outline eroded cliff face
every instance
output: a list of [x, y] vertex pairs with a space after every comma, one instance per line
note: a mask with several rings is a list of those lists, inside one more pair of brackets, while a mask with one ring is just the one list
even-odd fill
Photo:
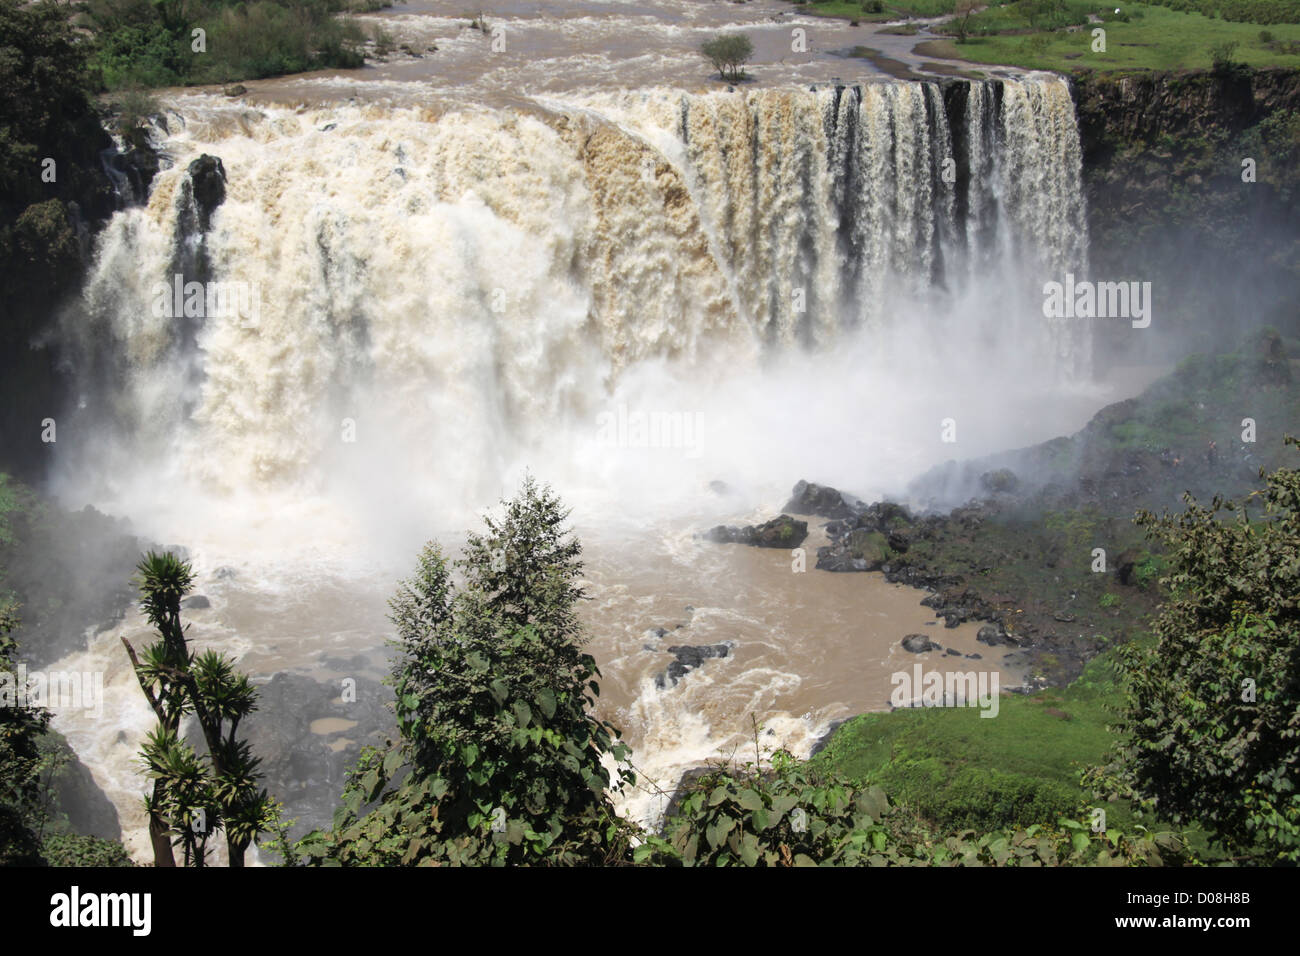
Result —
[[1087, 74], [1072, 81], [1082, 145], [1093, 275], [1103, 278], [1148, 279], [1156, 285], [1165, 332], [1174, 329], [1184, 350], [1214, 348], [1226, 329], [1272, 324], [1293, 335], [1298, 329], [1296, 297], [1300, 289], [1300, 70], [1165, 73], [1118, 77]]

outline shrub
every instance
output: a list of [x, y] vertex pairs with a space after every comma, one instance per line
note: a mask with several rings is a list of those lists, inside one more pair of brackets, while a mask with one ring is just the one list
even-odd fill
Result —
[[[1106, 788], [1158, 808], [1163, 817], [1177, 822], [1194, 821], [1209, 830], [1217, 843], [1238, 853], [1260, 855], [1272, 861], [1300, 861], [1300, 772], [1294, 759], [1300, 730], [1300, 513], [1300, 470], [1280, 468], [1242, 506], [1216, 498], [1208, 510], [1187, 496], [1187, 511], [1175, 517], [1139, 513], [1138, 522], [1167, 546], [1170, 594], [1155, 624], [1155, 646], [1126, 645], [1120, 649], [1121, 669], [1129, 684], [1129, 699], [1118, 726], [1123, 736], [1110, 766], [1089, 775]], [[1264, 512], [1251, 521], [1246, 508], [1262, 497]], [[1220, 520], [1220, 511], [1237, 512], [1235, 521]]]
[[746, 35], [737, 33], [720, 35], [702, 44], [701, 51], [723, 78], [736, 82], [745, 76], [743, 66], [753, 55], [753, 44]]
[[567, 514], [549, 488], [539, 488], [529, 477], [500, 522], [486, 518], [486, 533], [469, 536], [464, 558], [456, 563], [465, 580], [459, 589], [452, 584], [450, 566], [432, 542], [421, 553], [414, 578], [402, 583], [390, 604], [401, 653], [393, 672], [400, 743], [367, 750], [351, 775], [332, 832], [308, 834], [299, 846], [309, 861], [364, 865], [613, 863], [627, 858], [633, 828], [616, 818], [608, 792], [612, 780], [602, 758], [624, 759], [627, 748], [615, 742], [617, 731], [588, 713], [598, 691], [596, 662], [581, 649], [585, 640], [574, 610], [582, 598], [580, 545], [562, 526]]
[[1235, 53], [1239, 45], [1237, 41], [1223, 41], [1210, 46], [1210, 55], [1213, 69], [1217, 72], [1229, 71], [1236, 67]]

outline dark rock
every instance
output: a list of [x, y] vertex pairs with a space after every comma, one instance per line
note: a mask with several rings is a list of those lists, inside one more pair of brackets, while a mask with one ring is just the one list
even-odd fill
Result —
[[824, 546], [819, 548], [815, 569], [836, 572], [861, 572], [869, 570], [868, 563], [865, 559], [855, 558], [844, 548], [840, 547]]
[[956, 649], [952, 648], [946, 648], [945, 654], [949, 656], [961, 656], [961, 652]]
[[675, 686], [680, 679], [691, 670], [700, 666], [708, 659], [726, 658], [734, 645], [728, 641], [720, 644], [695, 646], [685, 645], [671, 646], [666, 650], [675, 657], [665, 671], [655, 677], [655, 688], [662, 689], [668, 686]]
[[1137, 560], [1139, 556], [1138, 552], [1132, 548], [1123, 552], [1116, 560], [1115, 574], [1120, 584], [1127, 586], [1133, 586], [1135, 582], [1134, 575]]
[[1015, 473], [1005, 467], [992, 471], [986, 472], [980, 476], [980, 484], [988, 492], [995, 494], [1010, 494], [1016, 491], [1020, 483]]
[[912, 653], [920, 654], [935, 650], [943, 650], [942, 646], [932, 641], [925, 634], [912, 634], [904, 636], [901, 643], [904, 649]]
[[777, 548], [796, 548], [807, 538], [807, 522], [794, 519], [787, 515], [783, 514], [776, 518], [757, 526], [738, 527], [717, 525], [702, 536], [707, 540], [719, 543], [738, 543], [760, 547]]
[[[240, 724], [254, 753], [262, 759], [263, 781], [270, 793], [283, 801], [287, 818], [298, 818], [292, 832], [297, 837], [313, 828], [328, 827], [340, 798], [345, 777], [366, 744], [381, 744], [385, 738], [397, 735], [393, 715], [387, 705], [393, 692], [377, 680], [355, 677], [355, 701], [344, 701], [339, 681], [318, 681], [304, 675], [281, 672], [258, 686], [258, 708]], [[314, 734], [311, 723], [324, 718], [342, 718], [356, 725], [334, 734]], [[329, 743], [345, 738], [352, 742], [336, 749]]]
[[827, 747], [837, 730], [852, 718], [842, 718], [832, 721], [829, 725], [827, 731], [816, 742], [813, 746], [810, 752], [810, 757], [815, 756]]
[[857, 499], [844, 495], [836, 489], [800, 480], [793, 488], [792, 496], [782, 509], [785, 512], [813, 515], [832, 519], [849, 517], [858, 514], [854, 505], [862, 505]]
[[209, 229], [212, 215], [224, 200], [226, 193], [226, 174], [220, 158], [204, 154], [191, 162], [188, 168], [188, 179], [183, 187], [188, 193], [194, 204], [200, 231], [205, 232]]
[[87, 649], [86, 633], [89, 628], [99, 633], [116, 625], [139, 594], [130, 579], [143, 551], [159, 550], [157, 544], [132, 535], [125, 520], [110, 517], [89, 506], [77, 512], [64, 511], [50, 501], [42, 507], [15, 509], [7, 515], [12, 542], [10, 554], [21, 554], [23, 559], [11, 561], [4, 570], [3, 586], [21, 606], [20, 623], [13, 636], [19, 641], [20, 657], [31, 668], [46, 667], [68, 654]]
[[66, 762], [57, 770], [52, 783], [55, 811], [65, 816], [75, 832], [111, 840], [120, 840], [121, 832], [116, 807], [95, 782], [91, 773], [60, 734], [50, 730], [41, 742], [66, 758]]
[[1002, 626], [998, 624], [992, 623], [981, 626], [977, 634], [976, 640], [981, 643], [991, 646], [997, 646], [1011, 643], [1008, 639]]
[[110, 154], [105, 160], [112, 171], [125, 177], [129, 192], [125, 198], [131, 203], [144, 203], [147, 199], [151, 183], [162, 167], [159, 154], [148, 143], [140, 143], [123, 152]]
[[247, 88], [241, 84], [236, 83], [223, 88], [223, 94], [228, 97], [232, 98], [241, 96], [247, 93]]
[[783, 548], [796, 548], [807, 538], [807, 522], [797, 520], [783, 513], [779, 517], [754, 528], [754, 544], [760, 547]]
[[189, 609], [206, 609], [211, 607], [211, 602], [209, 598], [203, 595], [193, 595], [182, 600], [182, 607]]

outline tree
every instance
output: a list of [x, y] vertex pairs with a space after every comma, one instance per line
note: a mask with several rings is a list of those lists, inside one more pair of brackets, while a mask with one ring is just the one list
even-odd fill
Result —
[[[1176, 518], [1141, 512], [1135, 520], [1168, 547], [1171, 595], [1156, 620], [1154, 647], [1126, 646], [1119, 660], [1129, 683], [1129, 700], [1119, 728], [1124, 735], [1111, 771], [1095, 773], [1093, 778], [1115, 784], [1175, 822], [1197, 821], [1231, 852], [1294, 862], [1300, 859], [1300, 470], [1279, 468], [1241, 506], [1216, 498], [1207, 510], [1187, 496], [1187, 510]], [[1254, 521], [1247, 512], [1256, 498], [1263, 498], [1262, 514]], [[1234, 521], [1220, 521], [1219, 511], [1237, 512]]]
[[44, 762], [39, 743], [49, 724], [50, 714], [45, 708], [29, 706], [19, 693], [15, 664], [17, 643], [10, 635], [18, 626], [16, 607], [0, 605], [0, 865], [36, 865], [41, 862], [40, 835], [34, 825], [43, 808], [43, 789], [41, 781]]
[[1213, 72], [1218, 73], [1231, 72], [1240, 66], [1235, 56], [1239, 43], [1233, 40], [1212, 44], [1209, 50]]
[[[138, 655], [126, 637], [122, 639], [142, 689], [159, 722], [142, 747], [142, 756], [155, 785], [152, 795], [146, 802], [156, 866], [175, 866], [172, 843], [182, 846], [185, 865], [205, 866], [208, 840], [217, 829], [224, 830], [230, 866], [242, 867], [248, 846], [274, 823], [275, 808], [266, 791], [258, 788], [260, 761], [237, 735], [239, 722], [256, 708], [256, 693], [245, 675], [235, 672], [231, 658], [210, 650], [196, 656], [190, 651], [180, 619], [180, 600], [192, 588], [193, 576], [190, 564], [171, 554], [149, 553], [138, 565], [141, 607], [161, 638]], [[180, 734], [181, 720], [191, 713], [197, 718], [208, 752], [202, 758]]]
[[958, 0], [954, 9], [954, 19], [957, 38], [958, 42], [965, 42], [969, 33], [969, 21], [972, 15], [981, 8], [980, 0]]
[[701, 51], [723, 78], [734, 82], [743, 79], [745, 75], [743, 66], [753, 56], [753, 44], [745, 34], [733, 33], [720, 35], [702, 44]]
[[567, 516], [555, 494], [527, 478], [500, 520], [485, 518], [486, 532], [469, 536], [464, 557], [453, 565], [463, 573], [463, 586], [453, 586], [450, 566], [436, 543], [424, 546], [412, 579], [402, 582], [390, 604], [399, 653], [392, 676], [400, 741], [364, 753], [350, 779], [332, 833], [310, 833], [299, 846], [313, 862], [395, 865], [441, 863], [465, 864], [604, 863], [626, 858], [631, 828], [617, 818], [608, 793], [612, 779], [601, 758], [624, 759], [627, 748], [615, 743], [616, 730], [588, 713], [599, 691], [595, 661], [582, 650], [584, 639], [574, 608], [582, 598], [580, 545], [563, 526]]

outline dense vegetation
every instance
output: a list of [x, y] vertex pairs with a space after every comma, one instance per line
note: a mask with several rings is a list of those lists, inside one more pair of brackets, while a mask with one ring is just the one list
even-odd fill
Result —
[[257, 0], [251, 3], [211, 0], [89, 0], [82, 9], [81, 22], [93, 32], [91, 63], [108, 89], [228, 82], [329, 67], [351, 68], [362, 65], [363, 36], [358, 25], [338, 20], [334, 14], [360, 6], [350, 0]]
[[1300, 23], [1300, 0], [1150, 0], [1156, 4], [1177, 11], [1197, 12], [1209, 17], [1220, 17], [1224, 20], [1262, 24]]
[[[1284, 862], [1300, 859], [1300, 469], [1280, 469], [1267, 477], [1265, 488], [1239, 503], [1215, 499], [1207, 509], [1189, 498], [1186, 512], [1175, 517], [1142, 513], [1137, 520], [1168, 547], [1171, 562], [1170, 595], [1155, 625], [1155, 643], [1125, 647], [1119, 659], [1130, 691], [1119, 728], [1126, 736], [1115, 757], [1114, 772], [1125, 794], [1140, 799], [1174, 821], [1199, 821], [1229, 853], [1241, 856], [1259, 849]], [[1223, 521], [1222, 510], [1236, 519]]]

